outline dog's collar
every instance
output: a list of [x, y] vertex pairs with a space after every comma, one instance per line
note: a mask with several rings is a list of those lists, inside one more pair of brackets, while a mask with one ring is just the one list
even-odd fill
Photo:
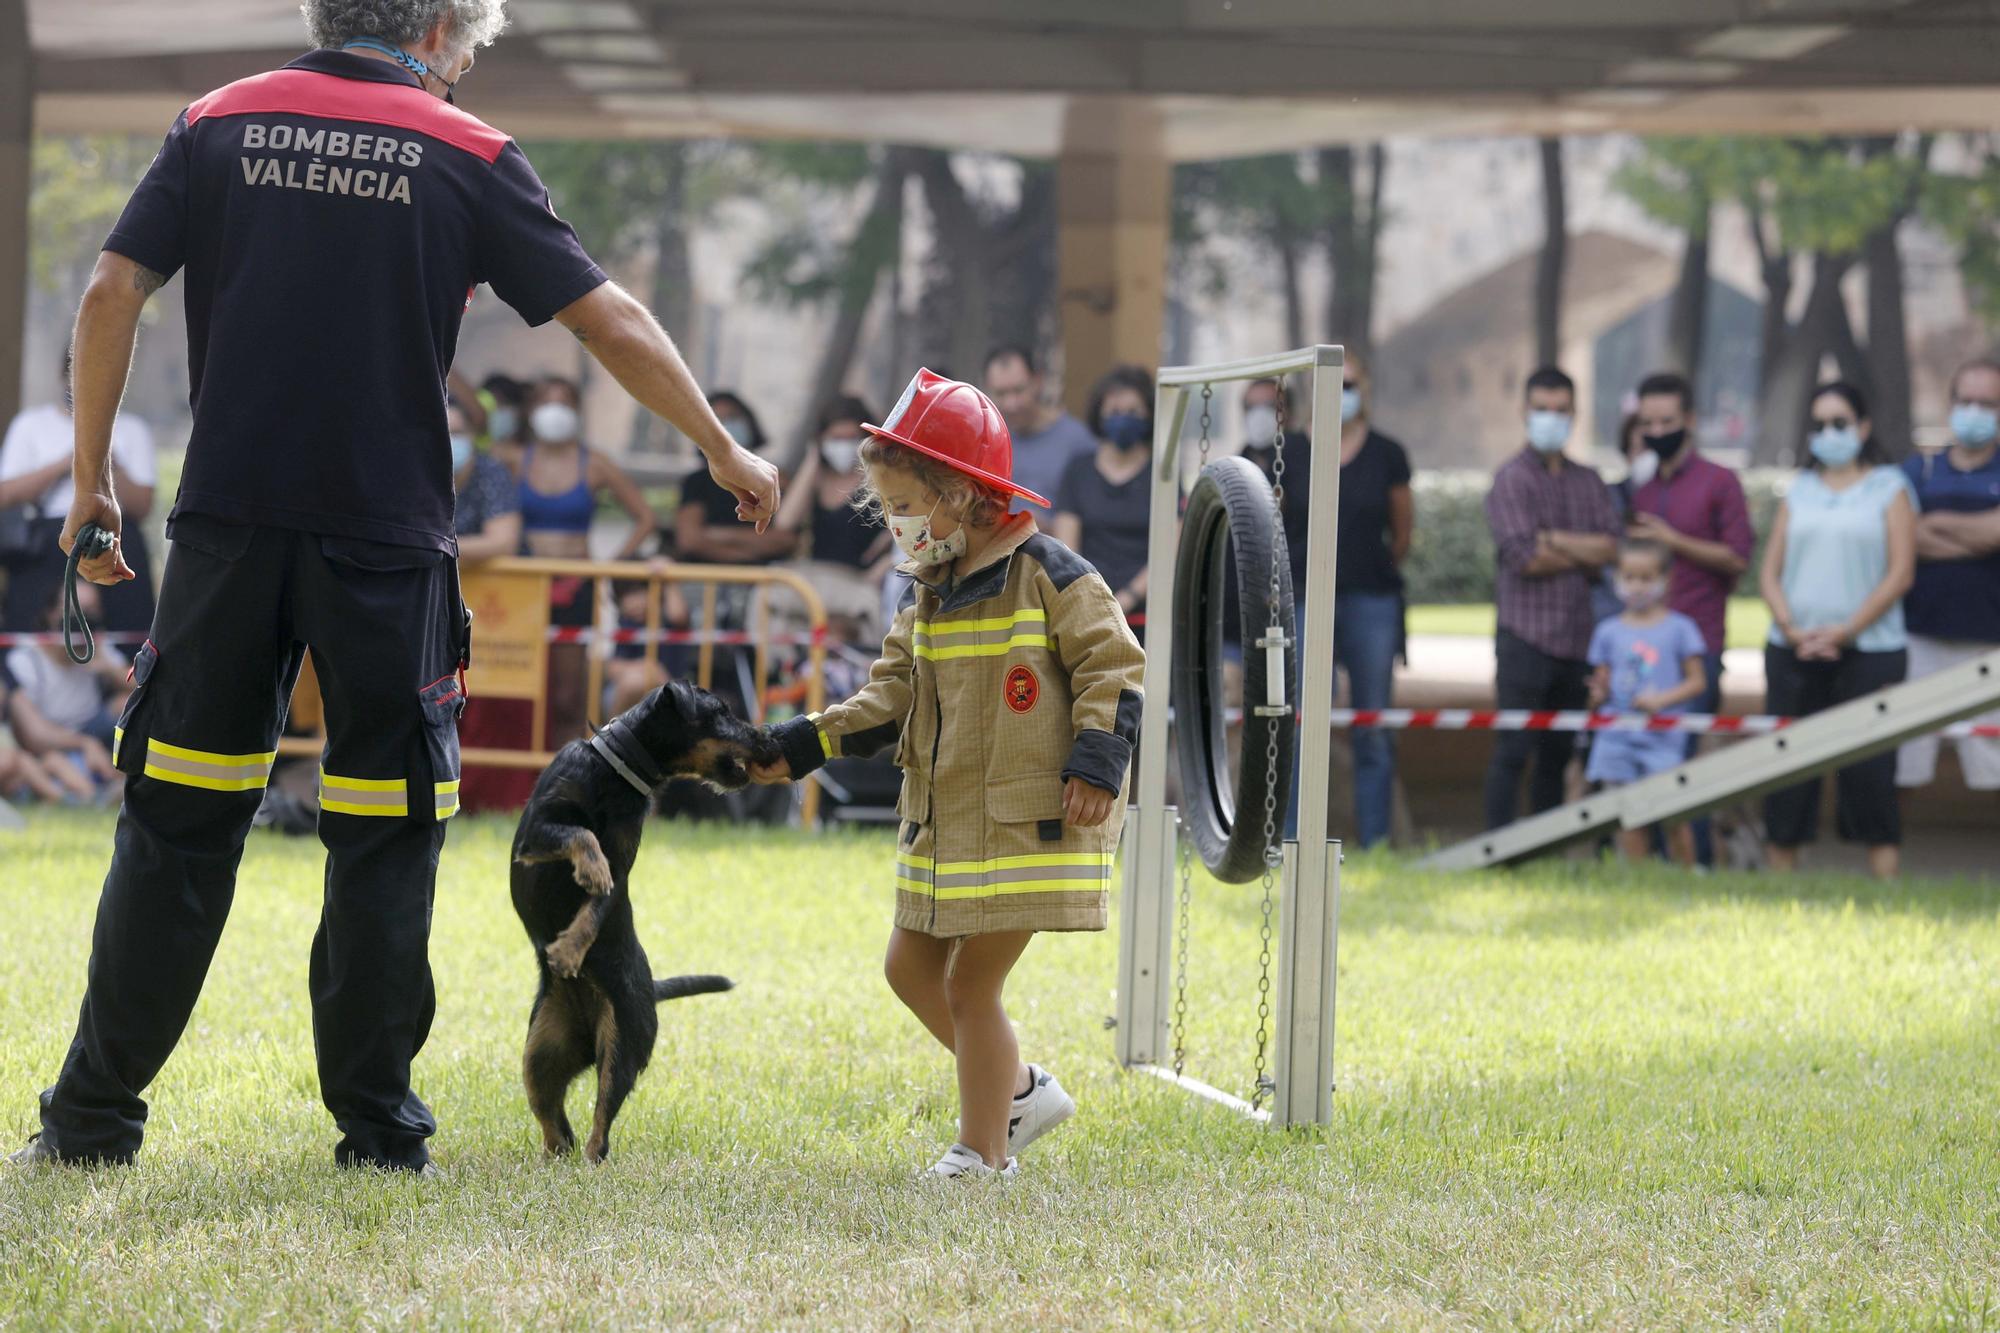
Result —
[[591, 736], [588, 744], [624, 780], [643, 795], [650, 797], [661, 776], [649, 782], [641, 773], [654, 770], [650, 760], [641, 749], [632, 743], [622, 718], [618, 718]]

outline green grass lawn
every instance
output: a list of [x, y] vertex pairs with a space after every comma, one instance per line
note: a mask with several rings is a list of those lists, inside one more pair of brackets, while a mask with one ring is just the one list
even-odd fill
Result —
[[[234, 916], [183, 1047], [152, 1092], [152, 1140], [135, 1169], [0, 1175], [0, 1326], [483, 1327], [822, 1326], [1752, 1327], [1990, 1327], [2000, 1320], [2000, 968], [2000, 887], [1959, 882], [1891, 888], [1828, 875], [1787, 881], [1555, 864], [1519, 874], [1442, 878], [1383, 857], [1350, 857], [1344, 883], [1336, 1123], [1323, 1133], [1271, 1134], [1115, 1067], [1109, 1050], [1116, 933], [1039, 940], [1016, 976], [1013, 1007], [1029, 1057], [1057, 1068], [1082, 1108], [1009, 1185], [941, 1186], [912, 1179], [952, 1137], [951, 1066], [890, 997], [879, 974], [891, 849], [884, 838], [652, 826], [636, 876], [640, 928], [660, 971], [721, 970], [739, 979], [736, 993], [669, 1004], [654, 1065], [622, 1117], [607, 1166], [544, 1162], [515, 1075], [533, 973], [503, 882], [508, 821], [469, 818], [455, 824], [440, 877], [433, 948], [441, 1003], [418, 1083], [440, 1117], [438, 1181], [336, 1173], [314, 1079], [304, 973], [321, 884], [318, 845], [257, 834], [244, 860]], [[110, 821], [79, 814], [38, 817], [31, 833], [0, 835], [6, 947], [0, 954], [0, 1132], [23, 1137], [73, 1023]], [[1202, 886], [1195, 915], [1190, 1071], [1245, 1091], [1254, 1023], [1255, 888]]]
[[[1495, 629], [1495, 608], [1491, 604], [1445, 605], [1412, 605], [1408, 610], [1407, 627], [1409, 634], [1421, 634], [1491, 637]], [[1732, 598], [1727, 605], [1726, 638], [1728, 648], [1762, 649], [1767, 640], [1770, 624], [1768, 607], [1759, 598]]]

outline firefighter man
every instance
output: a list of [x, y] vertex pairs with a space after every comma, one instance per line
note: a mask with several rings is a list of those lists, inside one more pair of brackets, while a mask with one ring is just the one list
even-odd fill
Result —
[[[41, 1132], [13, 1162], [127, 1162], [139, 1149], [148, 1108], [141, 1097], [183, 1032], [218, 941], [302, 654], [311, 648], [327, 711], [318, 825], [327, 853], [324, 907], [309, 959], [314, 1038], [322, 1096], [338, 1127], [337, 1163], [427, 1172], [434, 1118], [409, 1081], [435, 1012], [427, 945], [436, 865], [458, 797], [458, 716], [470, 635], [458, 588], [444, 383], [469, 295], [482, 282], [533, 326], [558, 319], [636, 399], [694, 439], [745, 521], [767, 524], [779, 502], [776, 470], [732, 442], [659, 324], [589, 259], [515, 142], [449, 103], [454, 86], [503, 26], [502, 0], [308, 0], [303, 9], [314, 50], [283, 68], [212, 91], [182, 112], [109, 238], [81, 305], [75, 333], [76, 498], [60, 539], [66, 552], [85, 523], [121, 530], [107, 451], [143, 303], [184, 269], [193, 431], [168, 531], [173, 544], [150, 637], [137, 654], [114, 759], [130, 781], [99, 906], [79, 1024], [56, 1082], [41, 1095]], [[117, 548], [81, 566], [94, 583], [133, 577]]]

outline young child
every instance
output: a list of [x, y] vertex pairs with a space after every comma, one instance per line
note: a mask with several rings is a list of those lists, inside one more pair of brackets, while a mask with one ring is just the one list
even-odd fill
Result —
[[[1692, 620], [1665, 607], [1670, 551], [1651, 540], [1631, 539], [1622, 542], [1616, 570], [1616, 591], [1625, 611], [1598, 624], [1586, 657], [1595, 670], [1590, 684], [1592, 706], [1620, 712], [1672, 713], [1705, 690], [1702, 635]], [[1671, 769], [1686, 759], [1686, 738], [1679, 732], [1605, 731], [1594, 734], [1586, 779], [1616, 787]], [[1695, 863], [1692, 829], [1683, 822], [1666, 830], [1671, 859], [1682, 866]], [[1627, 860], [1642, 860], [1648, 853], [1648, 830], [1622, 830], [1617, 834], [1620, 852]]]
[[1013, 483], [1011, 439], [997, 408], [976, 388], [920, 370], [883, 424], [866, 426], [865, 480], [856, 501], [884, 518], [915, 579], [864, 688], [848, 702], [773, 728], [787, 761], [758, 770], [758, 781], [799, 780], [831, 757], [871, 754], [891, 747], [904, 774], [896, 866], [896, 911], [884, 969], [895, 994], [956, 1058], [961, 1113], [958, 1140], [930, 1170], [939, 1177], [1014, 1175], [1015, 1153], [1072, 1114], [1075, 1104], [1046, 1070], [1023, 1063], [1001, 997], [1009, 973], [1037, 931], [1101, 930], [1106, 926], [1108, 885], [1124, 815], [1123, 791], [1139, 721], [1143, 655], [1107, 584], [1087, 562], [1008, 508], [1015, 496], [1046, 506], [1045, 499]]

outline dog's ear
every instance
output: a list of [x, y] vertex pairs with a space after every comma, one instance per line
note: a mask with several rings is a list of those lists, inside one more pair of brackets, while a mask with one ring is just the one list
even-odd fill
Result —
[[675, 680], [667, 683], [663, 688], [663, 702], [671, 706], [675, 714], [684, 724], [692, 725], [699, 721], [700, 711], [699, 697], [695, 687], [683, 681]]

